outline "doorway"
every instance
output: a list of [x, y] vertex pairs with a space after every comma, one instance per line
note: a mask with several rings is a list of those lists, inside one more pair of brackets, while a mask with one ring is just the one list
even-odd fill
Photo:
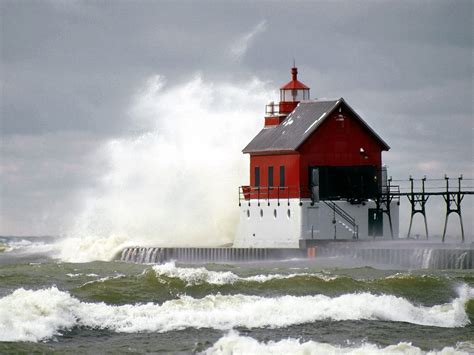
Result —
[[368, 236], [383, 236], [383, 213], [381, 210], [377, 209], [368, 209]]

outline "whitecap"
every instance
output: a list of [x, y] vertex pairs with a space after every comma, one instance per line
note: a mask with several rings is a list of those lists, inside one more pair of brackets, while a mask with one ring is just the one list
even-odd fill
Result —
[[260, 328], [264, 327], [277, 328], [329, 319], [336, 321], [351, 320], [374, 320], [398, 322], [449, 328], [466, 326], [469, 322], [465, 309], [465, 303], [474, 297], [474, 289], [464, 285], [459, 291], [459, 297], [449, 303], [428, 307], [416, 305], [403, 298], [389, 295], [374, 295], [369, 293], [347, 294], [333, 298], [321, 295], [309, 296], [283, 296], [271, 298], [246, 295], [208, 295], [200, 299], [185, 296], [159, 304], [153, 303], [115, 306], [102, 303], [90, 303], [82, 302], [69, 294], [54, 287], [41, 290], [29, 290], [19, 289], [0, 299], [0, 341], [37, 341], [49, 338], [75, 326], [82, 326], [95, 329], [107, 329], [117, 332], [165, 332], [190, 328], [211, 328], [221, 330], [229, 330], [237, 327], [252, 328]]
[[374, 344], [367, 343], [345, 347], [312, 341], [303, 342], [298, 339], [290, 338], [277, 341], [261, 342], [248, 336], [240, 336], [235, 330], [222, 337], [211, 347], [202, 353], [206, 355], [217, 355], [230, 354], [234, 355], [245, 354], [257, 354], [261, 355], [280, 354], [302, 354], [353, 355], [406, 354], [415, 355], [467, 355], [470, 353], [463, 348], [474, 346], [474, 344], [459, 343], [456, 347], [446, 347], [439, 351], [434, 350], [426, 352], [410, 343], [402, 342], [384, 347], [380, 347]]
[[153, 266], [153, 269], [158, 276], [162, 276], [178, 278], [184, 281], [189, 285], [193, 285], [206, 283], [218, 285], [229, 284], [233, 284], [237, 282], [258, 282], [262, 283], [276, 279], [290, 279], [296, 277], [316, 277], [324, 281], [332, 281], [338, 277], [321, 274], [300, 273], [284, 274], [274, 274], [258, 275], [243, 277], [237, 275], [229, 271], [210, 271], [203, 267], [196, 267], [192, 268], [188, 267], [177, 267], [175, 262], [168, 262], [168, 263]]

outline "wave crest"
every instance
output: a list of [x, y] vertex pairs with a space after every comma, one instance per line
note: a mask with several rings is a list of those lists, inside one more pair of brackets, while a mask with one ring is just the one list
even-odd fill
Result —
[[233, 284], [237, 282], [257, 282], [262, 283], [276, 279], [288, 279], [303, 276], [316, 277], [325, 281], [330, 281], [336, 279], [338, 276], [330, 276], [322, 274], [297, 273], [289, 274], [275, 274], [259, 275], [244, 277], [239, 276], [229, 271], [210, 271], [203, 267], [188, 268], [178, 267], [176, 266], [175, 262], [169, 262], [165, 264], [153, 266], [153, 269], [158, 276], [177, 278], [181, 279], [189, 285], [194, 285], [207, 283], [216, 285]]
[[424, 352], [419, 348], [410, 344], [405, 342], [381, 348], [376, 345], [367, 343], [357, 346], [344, 347], [311, 341], [306, 342], [302, 342], [298, 339], [289, 338], [278, 341], [260, 342], [250, 337], [240, 336], [236, 331], [232, 331], [222, 337], [211, 347], [203, 353], [207, 355], [231, 354], [235, 355], [242, 354], [258, 354], [262, 355], [269, 354], [345, 354], [361, 354], [370, 355], [386, 354], [441, 355], [468, 355], [470, 350], [473, 350], [474, 344], [470, 342], [460, 343], [455, 347], [446, 347], [439, 351]]
[[224, 330], [239, 327], [249, 328], [272, 327], [277, 328], [329, 319], [337, 321], [348, 320], [375, 320], [401, 322], [440, 327], [462, 327], [470, 323], [464, 306], [468, 300], [474, 298], [474, 289], [464, 285], [459, 291], [460, 296], [449, 303], [427, 307], [414, 305], [404, 298], [387, 295], [374, 295], [369, 293], [347, 294], [332, 298], [321, 295], [299, 297], [295, 296], [283, 296], [272, 298], [243, 295], [209, 295], [199, 299], [183, 296], [178, 299], [167, 301], [160, 305], [152, 303], [131, 305], [114, 306], [101, 303], [89, 303], [83, 302], [54, 287], [41, 290], [29, 290], [19, 289], [0, 300], [0, 341], [37, 341], [59, 335], [61, 331], [80, 326], [98, 329], [107, 329], [117, 332], [164, 332], [189, 328], [210, 328]]

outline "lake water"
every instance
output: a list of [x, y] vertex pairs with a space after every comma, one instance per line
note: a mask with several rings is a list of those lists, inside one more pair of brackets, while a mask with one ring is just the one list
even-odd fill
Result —
[[397, 270], [373, 267], [333, 258], [313, 260], [286, 260], [257, 263], [223, 264], [183, 264], [171, 262], [161, 265], [141, 265], [113, 261], [107, 262], [65, 263], [47, 256], [52, 239], [0, 238], [0, 353], [38, 352], [51, 353], [147, 353], [270, 354], [422, 354], [426, 353], [459, 354], [474, 353], [474, 275], [472, 270]]

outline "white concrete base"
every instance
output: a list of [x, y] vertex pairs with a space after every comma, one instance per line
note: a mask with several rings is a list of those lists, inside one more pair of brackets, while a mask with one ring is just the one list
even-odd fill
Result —
[[[233, 247], [294, 248], [298, 248], [302, 239], [352, 239], [354, 235], [353, 228], [338, 214], [334, 215], [333, 210], [321, 201], [312, 205], [310, 199], [291, 199], [289, 200], [280, 200], [279, 205], [277, 200], [258, 200], [242, 201], [240, 209], [240, 220]], [[371, 239], [375, 237], [368, 235], [369, 215], [369, 209], [375, 209], [376, 203], [370, 200], [362, 204], [353, 205], [346, 201], [333, 201], [355, 220], [359, 228], [359, 239]], [[393, 234], [394, 238], [398, 238], [399, 230], [399, 206], [394, 202], [391, 207]], [[391, 239], [390, 225], [387, 214], [383, 214], [383, 236], [376, 236], [376, 240], [385, 239]]]

